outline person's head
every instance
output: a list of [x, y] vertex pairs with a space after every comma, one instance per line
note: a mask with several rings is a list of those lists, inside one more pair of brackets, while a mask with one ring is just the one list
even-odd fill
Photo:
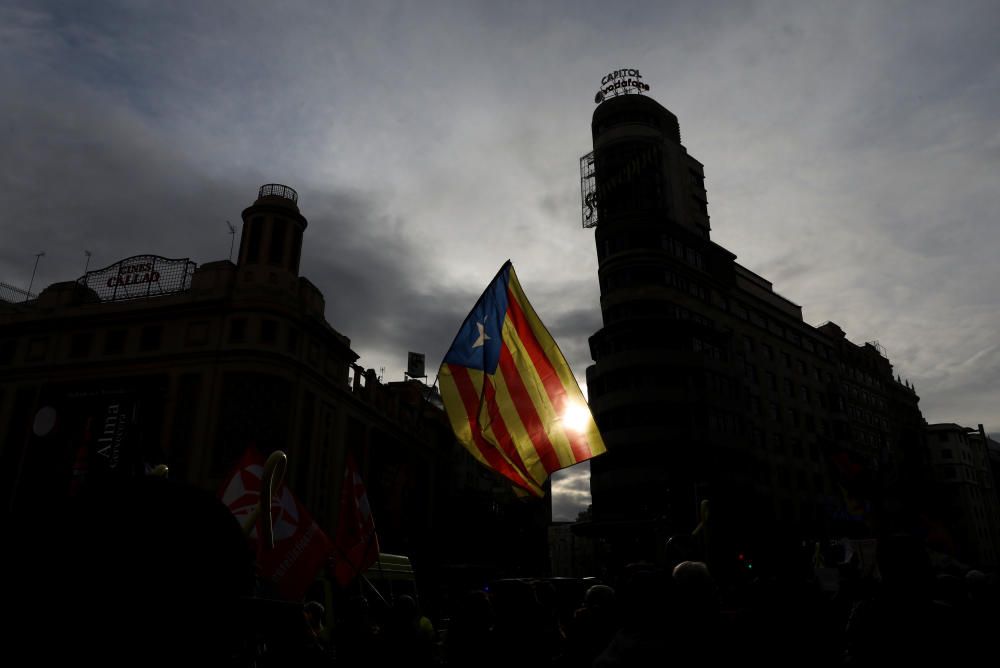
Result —
[[987, 576], [981, 571], [973, 569], [968, 571], [964, 576], [964, 580], [967, 592], [970, 599], [977, 602], [985, 598], [988, 589], [989, 583]]
[[614, 606], [615, 602], [615, 592], [613, 588], [609, 586], [601, 584], [590, 586], [586, 592], [584, 600], [585, 606], [589, 608], [601, 607], [610, 608]]
[[716, 604], [717, 588], [707, 566], [704, 562], [692, 561], [683, 561], [675, 567], [672, 574], [676, 592], [681, 605], [694, 609], [706, 611], [713, 609]]
[[678, 587], [684, 590], [711, 593], [715, 591], [715, 583], [706, 564], [699, 561], [683, 561], [673, 568], [673, 578]]

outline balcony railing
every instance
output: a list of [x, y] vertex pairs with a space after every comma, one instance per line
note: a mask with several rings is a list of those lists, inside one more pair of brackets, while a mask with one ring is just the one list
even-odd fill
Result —
[[280, 184], [265, 184], [260, 187], [258, 195], [258, 199], [268, 196], [276, 196], [285, 198], [297, 204], [298, 194], [293, 188]]

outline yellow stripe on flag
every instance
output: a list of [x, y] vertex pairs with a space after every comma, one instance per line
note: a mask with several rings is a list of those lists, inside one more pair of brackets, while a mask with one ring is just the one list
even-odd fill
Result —
[[517, 465], [509, 459], [497, 445], [496, 440], [490, 429], [475, 431], [470, 423], [477, 421], [480, 429], [489, 424], [485, 416], [472, 416], [471, 422], [468, 411], [470, 405], [476, 409], [480, 407], [484, 381], [482, 372], [471, 371], [467, 369], [459, 371], [468, 375], [468, 381], [463, 392], [448, 366], [443, 364], [439, 373], [439, 383], [441, 387], [441, 394], [449, 421], [458, 440], [481, 464], [504, 473], [503, 469], [507, 469], [505, 475], [529, 490], [537, 496], [542, 496], [542, 491], [539, 482], [521, 474]]
[[[504, 324], [503, 330], [505, 341], [513, 357], [523, 383], [539, 416], [549, 443], [559, 462], [559, 469], [577, 463], [574, 455], [560, 415], [552, 403], [544, 383], [539, 374], [539, 370], [532, 362], [513, 324], [508, 319]], [[537, 457], [537, 453], [532, 449], [530, 453], [525, 451], [523, 456], [533, 455]], [[525, 446], [530, 445], [530, 440], [525, 440]]]
[[493, 379], [496, 388], [498, 408], [515, 447], [526, 469], [537, 484], [541, 485], [548, 476], [538, 454], [531, 445], [527, 429], [512, 398], [511, 393], [503, 374], [498, 370]]
[[588, 405], [567, 361], [555, 341], [541, 322], [524, 293], [515, 272], [511, 269], [508, 286], [509, 294], [517, 303], [524, 316], [536, 341], [548, 360], [566, 394], [565, 405], [559, 419], [562, 427], [573, 432], [585, 441], [587, 456], [578, 457], [570, 451], [565, 461], [561, 451], [559, 460], [567, 466], [606, 452], [606, 448]]

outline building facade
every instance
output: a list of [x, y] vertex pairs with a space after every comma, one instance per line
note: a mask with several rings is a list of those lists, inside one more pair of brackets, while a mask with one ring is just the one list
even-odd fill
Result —
[[667, 538], [691, 534], [700, 520], [702, 500], [710, 501], [709, 519], [696, 544], [719, 564], [728, 564], [728, 556], [766, 551], [804, 539], [872, 536], [889, 514], [905, 507], [891, 481], [904, 466], [907, 452], [920, 448], [924, 425], [914, 389], [894, 376], [891, 364], [877, 343], [854, 344], [834, 322], [815, 327], [803, 321], [801, 307], [774, 291], [772, 283], [736, 262], [736, 255], [712, 241], [703, 165], [682, 146], [678, 118], [647, 95], [620, 95], [600, 102], [592, 117], [593, 154], [584, 158], [584, 191], [595, 219], [603, 327], [589, 339], [594, 365], [586, 370], [591, 405], [609, 451], [592, 462], [593, 523], [590, 530], [603, 535], [614, 562], [662, 556]]
[[[324, 296], [298, 269], [307, 220], [299, 210], [295, 190], [274, 184], [262, 186], [254, 203], [244, 210], [238, 260], [201, 264], [152, 256], [127, 259], [73, 281], [51, 285], [33, 299], [0, 301], [0, 486], [5, 510], [16, 516], [54, 512], [74, 494], [82, 480], [105, 474], [141, 475], [157, 465], [168, 465], [170, 477], [216, 491], [249, 446], [265, 454], [281, 448], [290, 458], [285, 482], [332, 537], [346, 456], [351, 451], [363, 472], [383, 551], [408, 555], [425, 579], [458, 563], [495, 576], [514, 563], [512, 532], [525, 531], [509, 519], [520, 512], [540, 518], [542, 509], [525, 510], [491, 472], [481, 468], [455, 441], [435, 394], [420, 382], [381, 383], [373, 370], [360, 367], [349, 339], [326, 322]], [[538, 530], [536, 563], [546, 561], [543, 524]], [[466, 532], [455, 524], [455, 508], [461, 508], [460, 521], [476, 527]]]
[[926, 492], [931, 498], [927, 512], [933, 513], [932, 519], [947, 529], [945, 544], [940, 546], [941, 551], [954, 553], [959, 560], [967, 564], [996, 568], [1000, 554], [1000, 509], [987, 439], [981, 425], [976, 429], [966, 428], [954, 423], [939, 423], [927, 425], [927, 481]]

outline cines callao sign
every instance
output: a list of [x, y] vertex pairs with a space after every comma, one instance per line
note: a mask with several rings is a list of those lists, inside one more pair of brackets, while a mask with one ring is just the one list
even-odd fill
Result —
[[116, 301], [165, 295], [180, 292], [189, 288], [194, 269], [196, 264], [187, 259], [172, 259], [151, 255], [141, 255], [122, 260], [102, 269], [89, 272], [77, 281], [95, 292], [102, 301]]

